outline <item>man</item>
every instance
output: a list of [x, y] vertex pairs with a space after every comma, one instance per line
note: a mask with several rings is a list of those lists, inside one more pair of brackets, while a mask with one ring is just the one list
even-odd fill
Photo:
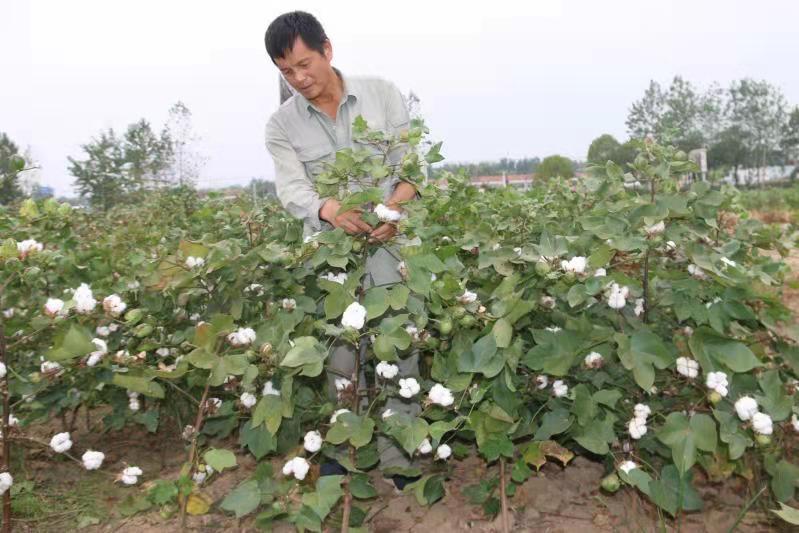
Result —
[[[278, 16], [266, 30], [265, 43], [268, 54], [287, 82], [298, 93], [286, 101], [269, 119], [266, 129], [266, 145], [275, 163], [277, 196], [284, 207], [294, 216], [303, 220], [305, 236], [323, 229], [341, 228], [351, 235], [367, 234], [372, 242], [386, 242], [396, 235], [396, 225], [386, 222], [374, 228], [362, 220], [357, 209], [338, 214], [340, 203], [334, 198], [321, 198], [314, 188], [314, 181], [324, 169], [325, 163], [334, 161], [336, 151], [355, 146], [351, 132], [353, 120], [360, 114], [371, 128], [397, 133], [409, 127], [408, 109], [400, 92], [392, 83], [376, 78], [359, 78], [345, 76], [332, 66], [333, 47], [318, 19], [307, 13], [296, 11]], [[386, 285], [400, 281], [396, 258], [383, 247], [367, 260], [365, 286]], [[352, 380], [356, 355], [351, 346], [341, 345], [334, 349], [328, 364], [328, 383], [330, 395], [335, 397], [335, 377], [342, 376]], [[415, 198], [416, 190], [412, 184], [396, 179], [384, 182], [384, 204], [400, 212], [402, 203]], [[379, 443], [382, 467], [405, 467], [410, 464], [400, 449], [381, 439]], [[401, 376], [418, 376], [418, 355], [414, 354], [399, 363]], [[386, 405], [395, 412], [418, 413], [418, 404], [392, 399]], [[390, 163], [399, 163], [403, 154], [400, 149], [390, 155]], [[409, 479], [394, 475], [395, 484], [401, 488]], [[365, 387], [365, 378], [359, 381]]]

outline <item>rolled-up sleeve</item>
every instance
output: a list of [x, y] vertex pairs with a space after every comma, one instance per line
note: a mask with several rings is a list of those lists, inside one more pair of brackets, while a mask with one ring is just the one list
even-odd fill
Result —
[[325, 200], [319, 197], [305, 171], [304, 165], [298, 158], [295, 150], [291, 144], [285, 131], [280, 125], [278, 120], [273, 116], [267, 124], [265, 133], [267, 149], [273, 158], [275, 169], [275, 183], [277, 197], [285, 209], [295, 217], [303, 220], [314, 231], [321, 229], [321, 223], [319, 217], [319, 210]]

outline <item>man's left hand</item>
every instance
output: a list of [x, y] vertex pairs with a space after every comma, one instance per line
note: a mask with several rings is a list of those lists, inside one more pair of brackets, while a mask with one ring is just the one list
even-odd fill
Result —
[[369, 241], [370, 243], [381, 242], [386, 242], [393, 238], [397, 233], [397, 226], [393, 223], [382, 223], [370, 233]]

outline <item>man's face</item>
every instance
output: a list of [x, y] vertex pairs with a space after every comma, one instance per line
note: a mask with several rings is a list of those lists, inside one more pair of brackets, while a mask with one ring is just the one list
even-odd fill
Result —
[[307, 99], [312, 100], [318, 97], [326, 88], [335, 74], [331, 67], [332, 53], [332, 48], [329, 41], [324, 44], [324, 55], [315, 50], [309, 48], [299, 36], [290, 51], [286, 53], [285, 58], [276, 58], [276, 63], [283, 76], [290, 85]]

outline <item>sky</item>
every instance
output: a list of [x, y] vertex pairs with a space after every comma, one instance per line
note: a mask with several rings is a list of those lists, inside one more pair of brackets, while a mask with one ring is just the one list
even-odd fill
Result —
[[703, 89], [715, 81], [723, 86], [743, 77], [767, 80], [781, 89], [790, 105], [799, 105], [799, 29], [799, 2], [788, 0], [636, 0], [416, 1], [394, 3], [357, 1], [149, 0], [3, 0], [0, 12], [0, 128], [40, 163], [42, 184], [53, 186], [58, 195], [74, 195], [67, 157], [82, 158], [81, 146], [109, 127], [119, 132], [143, 117], [160, 130], [174, 102], [183, 101], [191, 111], [201, 153], [208, 159], [198, 185], [215, 187], [248, 182], [252, 177], [272, 179], [275, 171], [262, 139], [265, 123], [278, 104], [278, 72], [266, 54], [262, 38], [267, 25], [281, 13], [297, 9], [310, 11], [322, 22], [334, 48], [333, 64], [349, 75], [378, 75], [417, 95], [432, 138], [444, 142], [442, 153], [450, 163], [559, 154], [583, 160], [591, 141], [605, 132], [626, 140], [625, 120], [631, 104], [642, 96], [651, 79], [667, 85], [677, 73]]

